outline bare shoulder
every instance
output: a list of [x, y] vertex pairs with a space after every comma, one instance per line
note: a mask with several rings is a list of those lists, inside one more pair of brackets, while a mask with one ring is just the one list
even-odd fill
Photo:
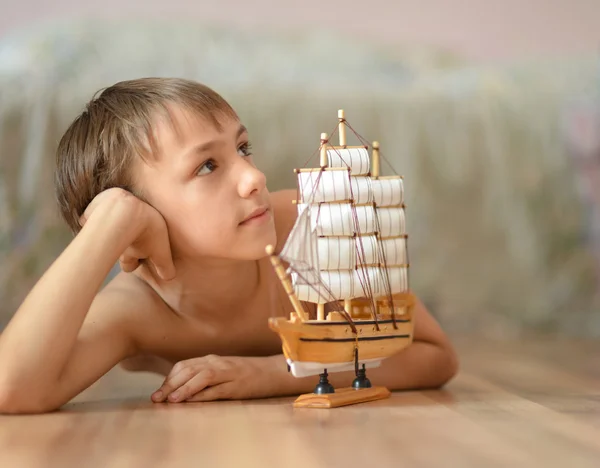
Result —
[[[130, 304], [134, 302], [139, 302], [143, 308], [150, 307], [152, 308], [160, 306], [159, 296], [155, 292], [149, 285], [135, 274], [121, 272], [115, 276], [97, 296], [97, 300], [104, 300], [108, 301], [115, 300], [127, 300]], [[141, 308], [137, 306], [130, 310], [135, 310]]]
[[142, 327], [147, 325], [151, 322], [151, 318], [160, 315], [166, 306], [162, 300], [150, 286], [135, 275], [128, 273], [120, 273], [115, 277], [96, 295], [86, 319], [84, 326], [92, 328], [111, 328], [113, 333], [118, 333], [130, 344], [131, 354], [137, 349], [141, 337]]
[[271, 193], [271, 199], [275, 225], [277, 236], [277, 245], [276, 250], [278, 253], [283, 246], [297, 218], [297, 206], [293, 203], [296, 198], [297, 193], [295, 189], [289, 189]]

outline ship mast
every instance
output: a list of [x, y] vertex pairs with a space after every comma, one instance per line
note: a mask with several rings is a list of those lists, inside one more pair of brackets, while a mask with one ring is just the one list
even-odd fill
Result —
[[[320, 161], [320, 166], [323, 171], [329, 164], [327, 153], [327, 149], [328, 135], [327, 133], [321, 133]], [[325, 304], [321, 303], [317, 303], [317, 320], [325, 320]]]
[[[343, 108], [338, 111], [338, 118], [339, 122], [338, 125], [339, 139], [339, 143], [340, 147], [344, 148], [347, 146], [346, 139], [345, 114]], [[344, 309], [351, 317], [352, 313], [352, 303], [351, 299], [344, 299]]]
[[265, 250], [270, 259], [273, 266], [286, 292], [287, 293], [297, 315], [303, 323], [309, 319], [308, 318], [298, 298], [295, 293], [290, 280], [278, 256], [274, 252], [274, 248], [272, 245], [268, 245]]
[[379, 142], [377, 141], [373, 141], [372, 144], [372, 164], [371, 175], [372, 179], [378, 179], [379, 177], [379, 170], [380, 172], [379, 163]]
[[[379, 152], [379, 141], [372, 141], [372, 157], [371, 178], [376, 181], [379, 177], [379, 173], [380, 169], [379, 167], [380, 163]], [[375, 315], [376, 317], [379, 313], [379, 306], [376, 298], [373, 299]], [[380, 233], [376, 231], [375, 235], [378, 242], [380, 245]]]

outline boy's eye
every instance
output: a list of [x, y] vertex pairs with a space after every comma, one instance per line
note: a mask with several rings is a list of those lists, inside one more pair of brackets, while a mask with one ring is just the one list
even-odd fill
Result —
[[[206, 175], [212, 173], [218, 166], [213, 159], [209, 159], [197, 170], [196, 175]], [[238, 154], [243, 157], [247, 157], [251, 155], [251, 145], [249, 142], [241, 145], [238, 149]]]
[[251, 155], [251, 144], [248, 142], [243, 144], [238, 148], [238, 153], [242, 156], [246, 157]]
[[197, 175], [205, 175], [215, 170], [217, 166], [215, 162], [212, 160], [208, 160], [201, 166], [197, 172]]

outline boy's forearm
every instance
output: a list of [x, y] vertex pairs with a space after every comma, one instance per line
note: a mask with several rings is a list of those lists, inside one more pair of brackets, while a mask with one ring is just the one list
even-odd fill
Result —
[[8, 387], [17, 385], [22, 393], [41, 389], [58, 378], [68, 358], [91, 303], [106, 277], [122, 253], [132, 241], [131, 221], [124, 213], [127, 209], [126, 203], [114, 203], [114, 209], [108, 210], [105, 219], [91, 217], [80, 232], [44, 274], [25, 299], [0, 337], [0, 385]]
[[[378, 368], [367, 369], [367, 375], [373, 386], [384, 386], [391, 390], [409, 390], [414, 389], [437, 388], [448, 382], [455, 374], [457, 370], [456, 358], [452, 349], [443, 347], [437, 344], [423, 341], [415, 341], [407, 348], [401, 352], [383, 361]], [[287, 371], [285, 359], [283, 355], [269, 357], [270, 363], [278, 368], [277, 376], [273, 382], [273, 389], [274, 395], [294, 395], [312, 392], [318, 382], [318, 376], [297, 378]], [[355, 377], [354, 371], [329, 373], [328, 379], [335, 388], [350, 387]]]

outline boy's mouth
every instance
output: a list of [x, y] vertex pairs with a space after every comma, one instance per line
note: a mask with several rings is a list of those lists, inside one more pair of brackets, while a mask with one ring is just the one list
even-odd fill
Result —
[[252, 212], [239, 224], [242, 225], [247, 225], [257, 223], [266, 220], [270, 214], [270, 210], [267, 205], [263, 205]]

